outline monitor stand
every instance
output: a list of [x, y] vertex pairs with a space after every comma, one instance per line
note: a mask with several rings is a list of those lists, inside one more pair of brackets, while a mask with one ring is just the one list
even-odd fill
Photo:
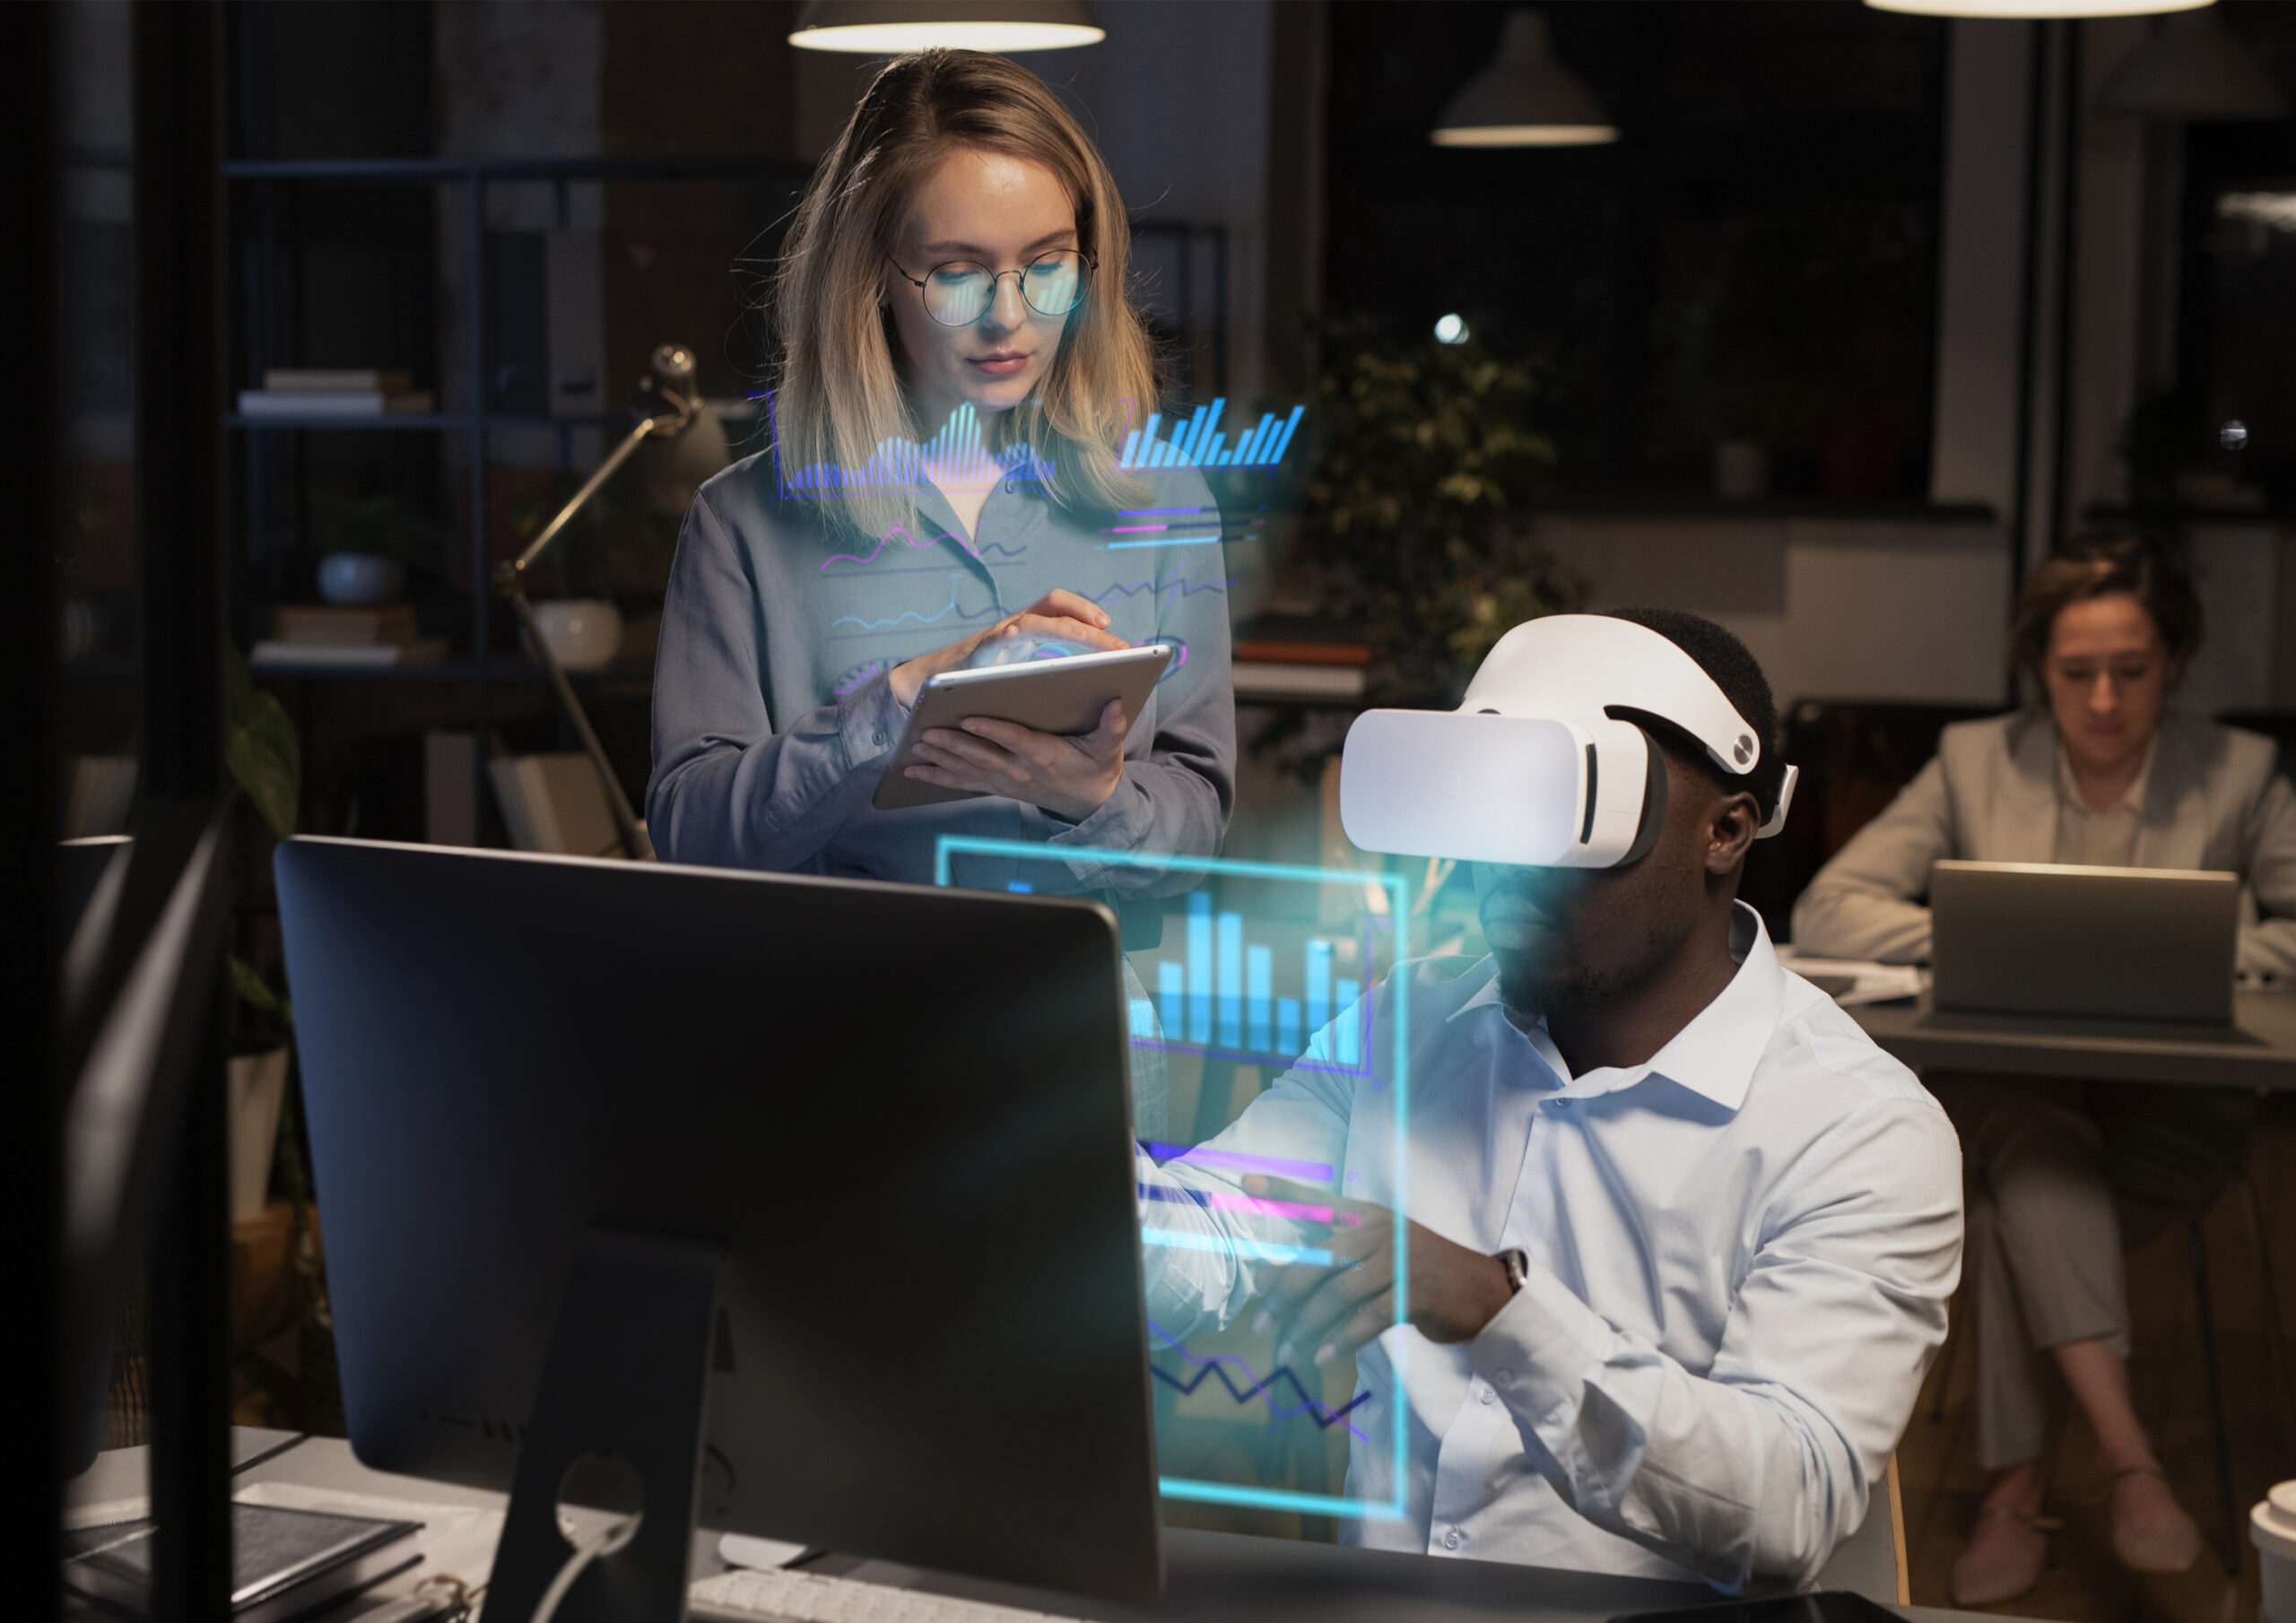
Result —
[[615, 1553], [594, 1558], [562, 1598], [552, 1623], [679, 1623], [683, 1618], [702, 1450], [721, 1247], [688, 1239], [601, 1228], [587, 1230], [577, 1246], [516, 1471], [511, 1498], [486, 1598], [487, 1614], [506, 1623], [526, 1623], [573, 1551], [557, 1525], [561, 1487], [570, 1467], [586, 1455], [621, 1456], [643, 1478], [645, 1513], [633, 1540]]

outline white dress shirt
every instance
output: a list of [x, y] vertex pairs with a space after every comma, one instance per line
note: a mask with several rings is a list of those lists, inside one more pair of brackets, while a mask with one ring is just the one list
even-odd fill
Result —
[[[1732, 931], [1738, 971], [1726, 990], [1645, 1065], [1572, 1074], [1541, 1026], [1527, 1035], [1505, 1016], [1492, 959], [1408, 963], [1370, 992], [1372, 1031], [1386, 1030], [1399, 983], [1408, 987], [1409, 1101], [1404, 1210], [1422, 1226], [1481, 1253], [1520, 1246], [1530, 1257], [1529, 1281], [1470, 1343], [1436, 1346], [1408, 1326], [1391, 1328], [1358, 1353], [1361, 1438], [1352, 1443], [1348, 1493], [1373, 1502], [1396, 1498], [1389, 1406], [1401, 1363], [1406, 1437], [1402, 1518], [1344, 1523], [1343, 1536], [1376, 1548], [1708, 1582], [1734, 1593], [1759, 1574], [1806, 1582], [1862, 1521], [1945, 1331], [1962, 1240], [1959, 1144], [1945, 1115], [1904, 1066], [1881, 1051], [1824, 994], [1780, 966], [1757, 916], [1740, 904]], [[1152, 1317], [1178, 1336], [1230, 1324], [1275, 1277], [1265, 1245], [1312, 1245], [1326, 1230], [1238, 1210], [1234, 1167], [1143, 1159], [1142, 1182], [1178, 1187], [1144, 1205], [1147, 1271]], [[1327, 1033], [1212, 1143], [1221, 1151], [1332, 1166], [1345, 1196], [1394, 1206], [1394, 1109], [1380, 1079], [1340, 1073]]]
[[2146, 795], [2159, 742], [2157, 731], [2149, 742], [2136, 777], [2114, 803], [2100, 812], [2090, 806], [2082, 794], [2066, 751], [2059, 744], [2057, 820], [2050, 860], [2060, 864], [2133, 867], [2142, 829]]

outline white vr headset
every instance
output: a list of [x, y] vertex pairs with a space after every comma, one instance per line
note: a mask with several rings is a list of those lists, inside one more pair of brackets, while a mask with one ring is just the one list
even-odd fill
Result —
[[1765, 744], [1698, 664], [1672, 640], [1638, 623], [1602, 615], [1555, 615], [1518, 625], [1500, 639], [1481, 664], [1457, 712], [1371, 709], [1355, 719], [1344, 742], [1340, 790], [1342, 822], [1349, 839], [1363, 850], [1513, 865], [1602, 868], [1629, 864], [1648, 851], [1665, 823], [1667, 778], [1659, 748], [1638, 718], [1669, 724], [1701, 745], [1717, 768], [1757, 794], [1776, 784], [1771, 810], [1756, 838], [1775, 835], [1783, 828], [1797, 771], [1766, 759]]

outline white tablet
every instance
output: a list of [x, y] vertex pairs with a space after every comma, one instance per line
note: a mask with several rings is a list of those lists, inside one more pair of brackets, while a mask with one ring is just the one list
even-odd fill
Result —
[[944, 673], [926, 680], [899, 743], [882, 777], [872, 804], [880, 810], [892, 810], [978, 797], [979, 792], [948, 788], [905, 777], [915, 745], [928, 727], [955, 728], [970, 716], [994, 717], [1050, 733], [1074, 736], [1092, 732], [1109, 699], [1120, 700], [1128, 719], [1139, 717], [1149, 694], [1174, 655], [1173, 645], [1156, 643], [1135, 647]]

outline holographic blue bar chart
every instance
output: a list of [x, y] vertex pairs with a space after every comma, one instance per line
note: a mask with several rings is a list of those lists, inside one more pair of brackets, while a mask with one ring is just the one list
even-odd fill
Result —
[[[1407, 1405], [1398, 1399], [1411, 1339], [1384, 1335], [1355, 1354], [1309, 1364], [1278, 1346], [1282, 1330], [1257, 1307], [1282, 1280], [1352, 1267], [1338, 1239], [1365, 1219], [1351, 1200], [1408, 1211], [1409, 1037], [1405, 1005], [1385, 995], [1390, 975], [1410, 952], [1410, 886], [1400, 875], [946, 836], [938, 840], [936, 882], [1006, 892], [1026, 904], [1079, 896], [1123, 905], [1127, 1009], [1150, 1370], [1162, 1493], [1170, 1498], [1359, 1519], [1391, 1520], [1404, 1514]], [[1346, 1118], [1327, 1140], [1288, 1142], [1286, 1123]], [[1396, 1278], [1407, 1278], [1407, 1224], [1394, 1224]], [[1076, 876], [1110, 874], [1141, 881], [1087, 891]], [[1408, 1322], [1398, 1292], [1394, 1326]]]
[[1187, 418], [1174, 420], [1162, 438], [1158, 432], [1165, 421], [1162, 412], [1152, 413], [1142, 427], [1128, 433], [1117, 464], [1121, 470], [1183, 467], [1274, 470], [1281, 463], [1303, 417], [1305, 406], [1295, 406], [1285, 419], [1264, 412], [1257, 424], [1240, 430], [1231, 445], [1228, 432], [1219, 428], [1227, 401], [1220, 396], [1208, 406], [1199, 406]]
[[[1151, 1042], [1171, 1052], [1200, 1052], [1245, 1062], [1298, 1058], [1308, 1037], [1324, 1029], [1341, 1012], [1358, 1009], [1363, 985], [1359, 977], [1335, 972], [1335, 962], [1368, 960], [1376, 950], [1369, 923], [1362, 936], [1350, 942], [1312, 933], [1286, 945], [1285, 983], [1298, 989], [1296, 996], [1278, 994], [1277, 945], [1247, 940], [1245, 915], [1239, 910], [1218, 909], [1210, 892], [1199, 890], [1185, 898], [1179, 953], [1135, 954], [1135, 968], [1153, 991], [1152, 1002], [1135, 999], [1130, 1021], [1135, 1043]], [[1335, 1031], [1331, 1061], [1343, 1070], [1360, 1070], [1365, 1055], [1365, 1032], [1351, 1020]], [[1166, 942], [1171, 942], [1175, 919], [1167, 916]]]

